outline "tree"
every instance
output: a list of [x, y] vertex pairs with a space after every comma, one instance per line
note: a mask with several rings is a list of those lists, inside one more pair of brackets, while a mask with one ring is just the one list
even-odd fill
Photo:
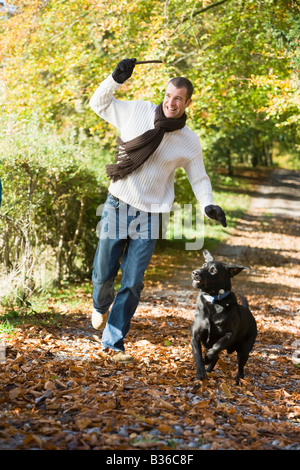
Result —
[[218, 122], [225, 114], [230, 123], [238, 111], [238, 117], [251, 108], [253, 117], [264, 112], [260, 120], [269, 119], [285, 126], [293, 126], [297, 124], [295, 100], [298, 96], [299, 85], [296, 81], [296, 74], [299, 70], [299, 59], [295, 58], [299, 45], [298, 3], [279, 0], [258, 1], [250, 0], [238, 0], [194, 2], [190, 0], [175, 2], [154, 0], [140, 1], [113, 0], [107, 1], [87, 0], [52, 2], [32, 0], [25, 6], [19, 1], [15, 1], [19, 13], [2, 22], [2, 76], [9, 91], [10, 107], [16, 107], [22, 116], [29, 116], [33, 109], [40, 117], [41, 121], [53, 122], [61, 129], [75, 128], [89, 134], [98, 133], [106, 146], [112, 134], [105, 124], [99, 121], [88, 108], [88, 101], [97, 84], [107, 75], [124, 56], [163, 59], [165, 66], [136, 67], [134, 78], [120, 93], [121, 97], [161, 100], [166, 80], [172, 74], [186, 74], [194, 81], [199, 98], [194, 107], [192, 116], [196, 121], [195, 127], [200, 130]]

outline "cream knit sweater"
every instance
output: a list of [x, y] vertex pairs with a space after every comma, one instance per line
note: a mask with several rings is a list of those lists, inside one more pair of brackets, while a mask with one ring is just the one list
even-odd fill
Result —
[[[149, 212], [169, 212], [172, 206], [174, 198], [174, 172], [177, 167], [184, 167], [194, 193], [204, 212], [204, 207], [213, 203], [211, 184], [204, 167], [201, 145], [196, 134], [186, 126], [182, 129], [165, 134], [162, 141], [157, 149], [142, 166], [126, 177], [110, 184], [109, 192], [116, 197], [137, 209]], [[100, 85], [94, 93], [90, 101], [90, 105], [97, 115], [120, 130], [120, 136], [123, 141], [128, 141], [140, 135], [146, 131], [154, 128], [154, 118], [156, 106], [148, 101], [123, 101], [115, 99], [112, 93], [121, 86], [110, 75]]]

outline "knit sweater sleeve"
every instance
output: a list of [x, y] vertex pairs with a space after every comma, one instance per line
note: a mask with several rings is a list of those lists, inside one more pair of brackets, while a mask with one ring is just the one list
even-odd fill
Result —
[[193, 143], [191, 151], [191, 157], [188, 161], [184, 166], [187, 176], [192, 187], [194, 193], [201, 207], [203, 214], [206, 206], [214, 203], [213, 201], [212, 188], [210, 180], [206, 172], [204, 164], [202, 150], [201, 145], [199, 139], [197, 135], [193, 133]]
[[126, 101], [118, 100], [113, 96], [113, 92], [119, 89], [121, 85], [114, 80], [110, 74], [100, 85], [95, 91], [93, 95], [90, 100], [89, 104], [92, 109], [96, 114], [115, 127], [121, 129], [122, 124], [128, 120], [131, 105], [131, 101]]

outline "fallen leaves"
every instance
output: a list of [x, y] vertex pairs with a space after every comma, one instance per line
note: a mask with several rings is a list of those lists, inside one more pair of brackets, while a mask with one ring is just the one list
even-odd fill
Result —
[[222, 382], [220, 386], [221, 389], [226, 397], [230, 398], [232, 397], [232, 393], [231, 393], [230, 389], [225, 382]]
[[[6, 339], [6, 360], [0, 367], [2, 396], [0, 400], [1, 416], [0, 436], [2, 448], [27, 449], [205, 449], [250, 449], [294, 448], [298, 438], [299, 415], [298, 370], [290, 359], [289, 348], [292, 337], [283, 344], [276, 331], [260, 330], [260, 334], [246, 369], [246, 376], [240, 387], [235, 386], [236, 358], [223, 353], [214, 371], [202, 382], [195, 380], [195, 369], [189, 342], [189, 330], [193, 313], [193, 303], [188, 296], [186, 306], [178, 305], [175, 298], [165, 299], [162, 307], [157, 300], [155, 312], [151, 311], [152, 300], [149, 292], [141, 303], [128, 338], [127, 349], [136, 359], [136, 365], [116, 365], [100, 352], [100, 342], [91, 327], [88, 316], [82, 314], [79, 322], [70, 315], [62, 317], [60, 328], [48, 327], [48, 331], [32, 325], [19, 329], [16, 335]], [[258, 322], [263, 325], [269, 315], [270, 307], [259, 306]], [[290, 319], [286, 311], [280, 319], [283, 332]], [[85, 348], [78, 348], [79, 342]]]

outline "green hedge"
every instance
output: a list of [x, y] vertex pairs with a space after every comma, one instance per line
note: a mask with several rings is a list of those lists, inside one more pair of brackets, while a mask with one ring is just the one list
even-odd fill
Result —
[[5, 132], [5, 123], [2, 123], [2, 130], [0, 157], [0, 177], [2, 181], [2, 204], [0, 210], [0, 268], [3, 273], [8, 273], [14, 270], [23, 276], [24, 288], [35, 284], [39, 271], [47, 272], [58, 285], [64, 279], [75, 279], [90, 275], [94, 253], [97, 243], [96, 230], [97, 222], [96, 209], [104, 200], [107, 189], [95, 169], [95, 165], [90, 164], [93, 155], [93, 149], [88, 149], [82, 143], [68, 142], [48, 130], [40, 130], [35, 123], [16, 123], [12, 132]]

